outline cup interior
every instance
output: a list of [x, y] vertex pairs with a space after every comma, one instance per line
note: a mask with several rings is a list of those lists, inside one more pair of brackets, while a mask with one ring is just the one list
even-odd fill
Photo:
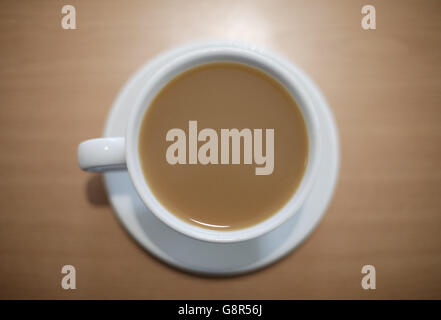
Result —
[[[316, 176], [320, 157], [320, 145], [318, 119], [310, 98], [307, 93], [306, 86], [301, 79], [289, 73], [274, 59], [251, 49], [226, 46], [195, 50], [166, 63], [146, 84], [140, 93], [129, 120], [126, 136], [126, 157], [129, 174], [139, 195], [148, 208], [160, 219], [170, 227], [188, 236], [201, 240], [213, 242], [238, 242], [255, 238], [276, 228], [299, 210], [307, 196]], [[207, 229], [193, 225], [182, 220], [166, 209], [154, 196], [144, 178], [139, 158], [138, 145], [139, 133], [143, 118], [152, 101], [164, 86], [182, 72], [198, 66], [214, 62], [232, 62], [244, 64], [260, 70], [275, 79], [284, 86], [297, 103], [301, 111], [307, 128], [309, 147], [308, 163], [301, 182], [293, 196], [283, 208], [267, 219], [257, 224], [242, 229], [227, 231], [222, 231]]]

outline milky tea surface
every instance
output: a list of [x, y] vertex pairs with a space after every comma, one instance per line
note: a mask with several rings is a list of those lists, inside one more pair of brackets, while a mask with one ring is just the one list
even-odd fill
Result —
[[206, 228], [220, 230], [231, 230], [249, 227], [270, 217], [285, 205], [295, 192], [305, 172], [309, 151], [307, 130], [302, 114], [294, 99], [279, 82], [259, 70], [241, 64], [225, 62], [207, 64], [193, 68], [180, 74], [163, 88], [151, 103], [142, 121], [139, 139], [139, 156], [144, 176], [152, 192], [164, 207], [184, 221]]

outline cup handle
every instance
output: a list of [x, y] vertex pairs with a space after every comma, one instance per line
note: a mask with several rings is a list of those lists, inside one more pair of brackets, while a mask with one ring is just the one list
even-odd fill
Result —
[[112, 170], [117, 170], [126, 169], [125, 148], [125, 138], [119, 137], [114, 137], [110, 138], [97, 138], [84, 141], [79, 144], [77, 155], [80, 168], [86, 171], [101, 172]]

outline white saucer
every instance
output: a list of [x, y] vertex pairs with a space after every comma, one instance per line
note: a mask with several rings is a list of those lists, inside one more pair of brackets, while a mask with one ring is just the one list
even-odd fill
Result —
[[[116, 214], [123, 225], [142, 247], [161, 260], [177, 268], [196, 273], [214, 275], [230, 275], [248, 272], [264, 267], [278, 260], [295, 248], [313, 231], [326, 211], [336, 185], [339, 167], [339, 145], [335, 122], [325, 100], [318, 89], [304, 73], [273, 53], [270, 57], [275, 58], [295, 75], [304, 79], [316, 106], [323, 135], [322, 139], [324, 159], [322, 159], [319, 177], [303, 207], [297, 214], [275, 230], [256, 239], [234, 244], [214, 244], [193, 239], [179, 233], [170, 228], [153, 215], [140, 200], [132, 184], [126, 171], [105, 173], [105, 183], [109, 198]], [[246, 45], [228, 42], [216, 42], [195, 44], [170, 51], [155, 58], [141, 68], [125, 85], [114, 103], [106, 124], [104, 136], [124, 136], [130, 110], [136, 99], [138, 91], [163, 62], [185, 52], [209, 45], [233, 45], [250, 48], [264, 54], [269, 53]]]

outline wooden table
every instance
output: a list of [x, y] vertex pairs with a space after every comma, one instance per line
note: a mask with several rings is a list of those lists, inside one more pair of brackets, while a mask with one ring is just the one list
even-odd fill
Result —
[[[441, 1], [273, 1], [11, 1], [0, 1], [0, 298], [140, 298], [144, 299], [183, 298], [281, 299], [314, 298], [441, 298]], [[335, 197], [322, 223], [302, 246], [281, 261], [259, 272], [232, 278], [208, 278], [186, 274], [166, 266], [148, 254], [136, 244], [119, 223], [108, 203], [100, 176], [81, 172], [76, 163], [76, 146], [83, 139], [100, 136], [109, 107], [123, 84], [139, 66], [164, 50], [193, 41], [206, 39], [228, 39], [243, 40], [270, 48], [284, 55], [309, 73], [322, 89], [334, 111], [339, 127], [342, 150], [341, 174]], [[377, 290], [364, 291], [361, 286], [361, 267], [367, 264], [375, 265], [377, 273]], [[366, 4], [375, 5], [378, 29], [366, 31], [361, 28], [361, 7]], [[61, 266], [73, 264], [77, 271], [77, 290], [61, 289]], [[78, 30], [61, 29], [61, 7], [66, 4], [75, 5]]]

